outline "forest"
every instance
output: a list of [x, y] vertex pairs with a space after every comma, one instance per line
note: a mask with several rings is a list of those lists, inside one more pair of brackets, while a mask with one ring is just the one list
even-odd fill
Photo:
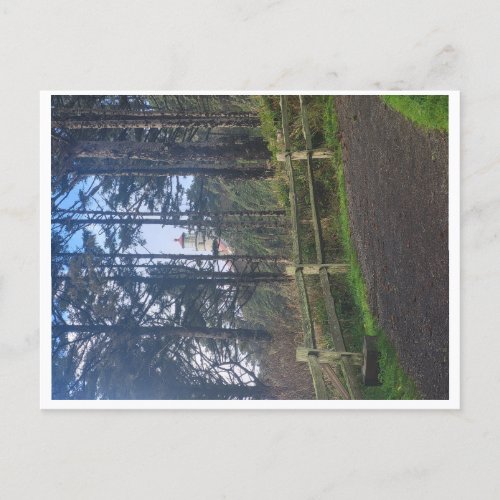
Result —
[[271, 154], [260, 130], [259, 96], [203, 96], [53, 95], [51, 142], [52, 217], [52, 399], [292, 399], [313, 397], [310, 381], [294, 360], [293, 325], [298, 315], [290, 299], [294, 292], [285, 266], [290, 258], [288, 221], [274, 181]]

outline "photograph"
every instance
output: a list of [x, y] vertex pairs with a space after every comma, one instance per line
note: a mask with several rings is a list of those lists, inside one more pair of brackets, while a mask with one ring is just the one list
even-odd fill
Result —
[[219, 93], [197, 92], [47, 91], [41, 93], [41, 407], [50, 409], [167, 408], [288, 409], [395, 409], [457, 408], [459, 404], [459, 217], [458, 92], [339, 92]]

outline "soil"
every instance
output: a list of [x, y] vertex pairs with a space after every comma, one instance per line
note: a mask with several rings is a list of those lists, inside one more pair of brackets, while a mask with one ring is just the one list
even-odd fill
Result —
[[449, 369], [448, 358], [449, 336], [448, 303], [448, 142], [447, 133], [422, 130], [384, 104], [378, 96], [340, 96], [335, 99], [342, 145], [352, 238], [368, 290], [370, 306], [380, 325], [393, 343], [403, 368], [414, 380], [424, 399], [449, 399]]
[[303, 344], [304, 337], [299, 308], [298, 310], [299, 299], [295, 284], [281, 284], [282, 292], [287, 298], [287, 307], [282, 312], [281, 318], [275, 318], [274, 322], [266, 327], [273, 339], [266, 345], [266, 354], [261, 359], [261, 379], [264, 383], [272, 388], [271, 398], [283, 400], [315, 400], [315, 394], [308, 363], [300, 363], [296, 361], [296, 347]]

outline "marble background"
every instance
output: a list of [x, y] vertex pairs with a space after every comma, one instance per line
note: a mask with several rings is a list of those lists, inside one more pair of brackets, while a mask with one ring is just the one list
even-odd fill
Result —
[[[357, 498], [498, 498], [500, 445], [498, 386], [500, 380], [498, 312], [500, 268], [499, 250], [500, 216], [499, 92], [500, 4], [494, 1], [338, 1], [230, 0], [177, 2], [159, 1], [48, 1], [0, 0], [0, 85], [2, 90], [0, 130], [0, 497], [7, 499], [49, 498], [302, 499]], [[46, 89], [457, 89], [462, 91], [462, 283], [462, 409], [458, 411], [230, 412], [144, 411], [44, 412], [39, 410], [38, 274], [39, 90]]]

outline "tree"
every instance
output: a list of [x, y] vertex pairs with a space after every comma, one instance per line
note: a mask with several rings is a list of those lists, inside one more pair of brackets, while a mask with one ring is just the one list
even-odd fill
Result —
[[212, 141], [205, 141], [182, 143], [174, 143], [166, 144], [159, 142], [113, 141], [78, 141], [71, 145], [68, 152], [71, 157], [78, 158], [98, 158], [119, 160], [123, 159], [144, 160], [154, 162], [161, 162], [165, 164], [174, 164], [180, 161], [187, 161], [203, 163], [217, 163], [224, 160], [231, 160], [236, 163], [241, 160], [246, 160], [251, 162], [270, 159], [270, 153], [262, 138], [253, 138], [241, 143], [232, 143]]
[[170, 225], [195, 228], [206, 227], [213, 227], [218, 228], [223, 226], [246, 227], [276, 227], [283, 224], [285, 214], [284, 210], [210, 212], [186, 211], [141, 211], [137, 210], [131, 211], [96, 210], [80, 209], [76, 210], [66, 209], [57, 209], [53, 212], [52, 224], [63, 224], [69, 227], [80, 227], [92, 224], [108, 225], [119, 224], [140, 225], [145, 224]]
[[198, 162], [191, 159], [165, 163], [159, 161], [147, 164], [133, 159], [110, 160], [106, 159], [88, 162], [82, 161], [64, 161], [63, 175], [73, 174], [79, 177], [88, 176], [111, 176], [116, 178], [125, 177], [151, 177], [155, 178], [177, 176], [219, 176], [234, 179], [256, 179], [269, 177], [273, 175], [273, 170], [269, 163], [264, 161], [241, 163], [234, 159], [220, 159], [214, 163]]
[[[275, 266], [281, 264], [286, 264], [290, 261], [277, 255], [256, 255], [234, 254], [219, 256], [200, 254], [189, 255], [183, 254], [151, 253], [118, 253], [101, 253], [93, 255], [95, 266], [114, 267], [114, 265], [138, 265], [138, 261], [147, 261], [151, 262], [164, 260], [186, 266], [191, 263], [200, 269], [205, 262], [222, 262], [224, 266], [228, 264], [232, 265], [239, 264], [255, 270], [257, 265], [266, 265]], [[85, 255], [81, 252], [71, 252], [53, 251], [52, 254], [53, 259], [62, 258], [66, 259]], [[120, 261], [116, 263], [117, 258]]]
[[56, 128], [77, 129], [123, 129], [136, 128], [140, 129], [149, 128], [205, 127], [218, 128], [253, 127], [261, 126], [257, 113], [243, 112], [205, 113], [186, 111], [175, 113], [150, 109], [141, 111], [122, 109], [108, 109], [104, 107], [99, 109], [54, 109], [52, 116], [52, 127]]
[[[220, 285], [230, 285], [234, 283], [256, 284], [260, 283], [281, 282], [293, 281], [294, 277], [287, 274], [267, 272], [233, 273], [228, 272], [198, 271], [194, 269], [186, 269], [174, 270], [170, 269], [166, 275], [162, 276], [127, 276], [115, 274], [111, 275], [101, 276], [97, 279], [101, 282], [113, 282], [121, 285], [126, 284], [155, 284], [166, 287], [191, 286], [195, 286], [214, 283]], [[74, 280], [71, 276], [54, 276], [53, 281], [59, 283], [70, 282]]]
[[[60, 152], [61, 175], [72, 173], [80, 176], [87, 175], [138, 175], [142, 176], [153, 175], [208, 175], [247, 176], [251, 177], [268, 175], [270, 170], [268, 163], [270, 154], [261, 138], [238, 144], [220, 144], [208, 142], [177, 143], [167, 144], [156, 142], [114, 141], [78, 141], [67, 145], [66, 149]], [[91, 163], [80, 160], [92, 159]]]
[[143, 336], [163, 336], [190, 338], [221, 339], [221, 340], [236, 339], [259, 341], [266, 340], [270, 340], [270, 336], [267, 332], [260, 330], [229, 328], [185, 327], [168, 325], [160, 326], [139, 326], [98, 324], [84, 325], [65, 324], [63, 325], [53, 325], [52, 330], [54, 337], [69, 333], [84, 334], [83, 337], [90, 338], [102, 334], [130, 335]]

